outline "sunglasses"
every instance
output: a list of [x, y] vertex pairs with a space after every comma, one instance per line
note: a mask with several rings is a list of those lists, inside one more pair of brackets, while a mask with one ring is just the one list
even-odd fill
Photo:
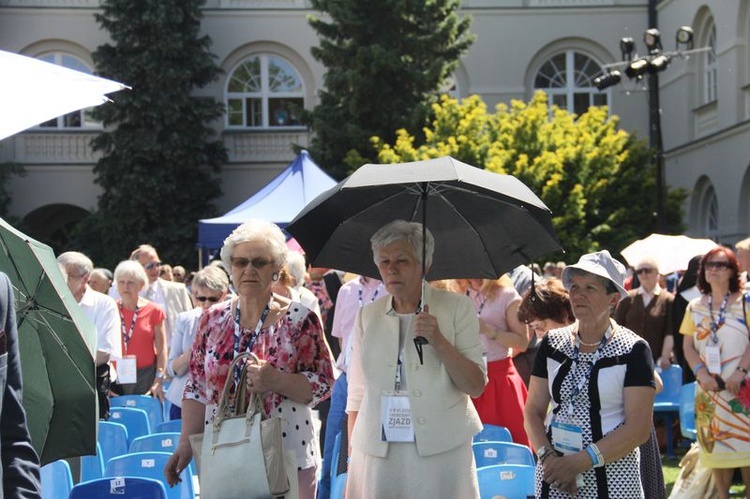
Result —
[[641, 268], [643, 269], [639, 269], [635, 272], [639, 275], [644, 274], [649, 274], [655, 271], [655, 269], [651, 268]]
[[162, 262], [158, 261], [153, 261], [155, 262], [151, 262], [144, 265], [144, 268], [147, 270], [151, 270], [162, 265]]
[[214, 303], [218, 302], [221, 298], [220, 297], [208, 296], [196, 296], [195, 298], [200, 302], [204, 302], [208, 300], [209, 302]]
[[239, 258], [231, 257], [230, 262], [232, 266], [238, 269], [243, 269], [250, 265], [254, 268], [259, 270], [273, 263], [271, 260], [267, 260], [260, 258], [256, 258], [251, 260], [246, 258]]
[[717, 261], [710, 261], [705, 263], [705, 268], [708, 269], [718, 270], [725, 269], [731, 269], [732, 267], [730, 263], [729, 262]]

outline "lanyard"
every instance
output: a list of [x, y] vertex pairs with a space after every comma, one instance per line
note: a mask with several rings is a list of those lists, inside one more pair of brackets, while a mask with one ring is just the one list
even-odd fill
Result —
[[125, 321], [122, 302], [120, 300], [119, 306], [119, 310], [121, 321], [121, 331], [125, 348], [125, 354], [129, 353], [128, 352], [129, 343], [132, 337], [136, 323], [137, 318], [139, 309], [136, 303], [136, 305], [133, 316], [132, 321], [128, 330], [126, 330], [125, 325]]
[[[268, 303], [264, 309], [251, 337], [249, 344], [246, 349], [246, 351], [251, 351], [256, 340], [262, 328], [264, 322], [270, 310], [271, 301], [273, 298], [272, 296]], [[236, 307], [235, 316], [234, 318], [235, 324], [233, 357], [236, 357], [239, 353], [241, 333], [240, 318], [240, 304], [238, 300]], [[234, 386], [237, 386], [241, 374], [242, 368], [241, 366], [236, 366], [233, 375]]]
[[[477, 291], [477, 295], [481, 300], [478, 307], [476, 312], [477, 318], [480, 318], [481, 314], [483, 310], [487, 299], [481, 292]], [[467, 289], [466, 294], [466, 296], [471, 298], [470, 291], [471, 290]]]
[[[363, 304], [364, 283], [362, 279], [360, 279], [360, 283], [358, 291], [358, 300], [359, 308], [362, 308]], [[378, 284], [373, 295], [370, 300], [370, 303], [374, 301], [377, 297], [382, 286], [382, 282]]]
[[589, 368], [587, 373], [579, 378], [578, 370], [580, 349], [580, 335], [575, 333], [575, 338], [571, 369], [573, 376], [573, 390], [570, 398], [567, 404], [567, 416], [573, 416], [575, 404], [583, 389], [583, 387], [587, 381], [594, 366], [602, 356], [603, 350], [608, 341], [614, 334], [611, 323], [605, 332], [595, 353], [592, 361], [588, 363]]
[[730, 295], [729, 290], [726, 294], [718, 312], [718, 317], [716, 323], [713, 319], [712, 302], [712, 294], [709, 293], [708, 298], [709, 317], [710, 323], [711, 339], [715, 346], [719, 343], [717, 332], [719, 328], [723, 325], [725, 321], [724, 316]]

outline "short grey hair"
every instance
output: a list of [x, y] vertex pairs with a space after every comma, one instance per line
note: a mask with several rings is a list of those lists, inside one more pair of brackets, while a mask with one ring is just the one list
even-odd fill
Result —
[[152, 245], [146, 244], [142, 244], [132, 252], [129, 259], [132, 260], [138, 260], [142, 254], [152, 254], [158, 257], [158, 253], [156, 249]]
[[288, 250], [286, 244], [286, 239], [280, 228], [276, 224], [262, 220], [256, 219], [251, 219], [237, 227], [225, 240], [220, 253], [221, 259], [227, 269], [231, 269], [231, 260], [236, 245], [246, 242], [261, 242], [267, 244], [270, 250], [274, 264], [278, 270], [286, 263]]
[[[421, 223], [413, 222], [399, 219], [391, 222], [380, 228], [370, 239], [373, 258], [377, 266], [376, 254], [379, 249], [397, 241], [404, 241], [412, 248], [413, 256], [422, 264], [423, 232]], [[425, 267], [431, 267], [435, 244], [434, 238], [430, 230], [426, 228], [425, 249]]]
[[115, 283], [118, 281], [119, 277], [130, 277], [142, 282], [142, 285], [138, 292], [142, 291], [149, 281], [148, 277], [142, 265], [135, 260], [126, 260], [119, 263], [115, 269], [114, 274], [114, 279]]
[[207, 266], [196, 273], [191, 284], [194, 287], [203, 287], [216, 292], [226, 292], [229, 288], [229, 280], [225, 271], [217, 266]]
[[95, 268], [91, 271], [90, 276], [96, 275], [107, 280], [112, 281], [113, 279], [113, 275], [111, 271], [109, 269], [105, 268]]
[[295, 287], [298, 288], [303, 285], [305, 278], [306, 265], [305, 258], [302, 254], [296, 251], [289, 251], [287, 259], [287, 269], [289, 273], [295, 280]]
[[77, 274], [73, 277], [81, 277], [90, 274], [94, 268], [93, 262], [88, 257], [82, 253], [74, 251], [70, 251], [60, 254], [57, 258], [57, 262], [65, 267], [73, 267]]

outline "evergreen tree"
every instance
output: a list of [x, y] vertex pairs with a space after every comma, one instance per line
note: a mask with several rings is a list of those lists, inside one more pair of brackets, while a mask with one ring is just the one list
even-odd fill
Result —
[[[433, 105], [433, 122], [424, 130], [425, 138], [420, 141], [405, 130], [398, 130], [395, 142], [389, 144], [378, 137], [372, 138], [380, 163], [400, 163], [448, 155], [472, 165], [502, 174], [512, 174], [532, 189], [552, 211], [553, 224], [566, 254], [547, 255], [545, 259], [562, 259], [574, 263], [582, 254], [603, 249], [616, 253], [635, 240], [654, 232], [656, 220], [655, 169], [652, 152], [644, 141], [618, 128], [618, 117], [609, 115], [605, 107], [592, 107], [584, 114], [577, 116], [557, 107], [549, 108], [546, 94], [539, 90], [529, 103], [513, 100], [509, 105], [499, 103], [494, 114], [488, 112], [485, 103], [476, 95], [460, 101], [444, 96], [440, 103]], [[681, 206], [686, 197], [686, 191], [677, 189], [668, 191], [667, 218], [672, 233], [681, 233]]]
[[312, 55], [326, 67], [325, 89], [320, 92], [320, 103], [306, 118], [314, 133], [310, 151], [315, 160], [335, 176], [341, 178], [358, 166], [373, 159], [374, 153], [368, 140], [375, 135], [391, 140], [396, 129], [404, 128], [417, 135], [426, 123], [428, 112], [440, 86], [449, 78], [457, 66], [459, 57], [467, 51], [474, 38], [469, 32], [470, 18], [459, 18], [457, 12], [461, 0], [311, 0], [312, 6], [330, 17], [330, 23], [313, 16], [309, 22], [320, 36], [320, 46], [312, 48]]
[[209, 49], [211, 42], [207, 36], [200, 36], [201, 10], [202, 0], [104, 0], [102, 13], [95, 17], [115, 43], [100, 46], [93, 54], [98, 74], [128, 84], [132, 89], [122, 91], [113, 96], [114, 101], [94, 109], [94, 116], [102, 121], [105, 131], [93, 140], [94, 149], [103, 153], [94, 170], [97, 182], [105, 190], [98, 203], [98, 211], [86, 223], [78, 225], [77, 244], [88, 251], [98, 264], [113, 266], [140, 243], [154, 244], [165, 262], [182, 263], [194, 261], [198, 219], [216, 215], [212, 202], [221, 194], [216, 173], [227, 157], [223, 142], [214, 139], [215, 130], [209, 125], [223, 115], [223, 105], [211, 98], [195, 96], [195, 91], [218, 79], [221, 73]]

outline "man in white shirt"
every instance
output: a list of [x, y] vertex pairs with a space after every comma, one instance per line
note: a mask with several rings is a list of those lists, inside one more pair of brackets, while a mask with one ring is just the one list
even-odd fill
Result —
[[57, 257], [58, 263], [64, 268], [67, 275], [67, 284], [74, 297], [86, 316], [95, 326], [97, 333], [97, 353], [96, 357], [97, 375], [97, 387], [99, 403], [99, 417], [106, 420], [109, 415], [109, 401], [110, 369], [109, 362], [111, 357], [121, 357], [120, 319], [115, 300], [108, 296], [93, 290], [88, 284], [90, 274], [94, 267], [92, 261], [84, 254], [72, 251], [63, 253]]
[[[162, 263], [155, 248], [151, 245], [143, 244], [131, 253], [130, 260], [138, 261], [144, 268], [149, 280], [148, 286], [140, 294], [147, 299], [161, 306], [167, 315], [165, 326], [167, 338], [167, 343], [171, 344], [172, 331], [176, 322], [177, 314], [194, 309], [189, 292], [184, 284], [168, 281], [160, 278], [160, 268]], [[110, 296], [116, 297], [116, 286], [112, 286]]]

